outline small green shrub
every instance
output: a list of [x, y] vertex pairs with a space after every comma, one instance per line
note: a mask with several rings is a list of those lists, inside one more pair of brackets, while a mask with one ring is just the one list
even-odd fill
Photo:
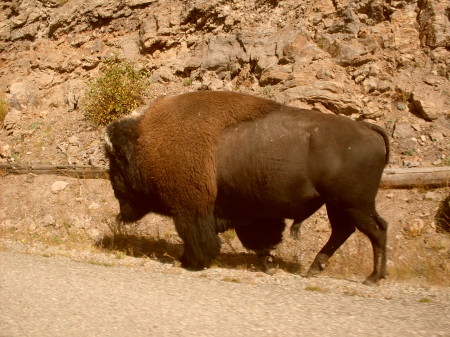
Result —
[[437, 70], [438, 75], [441, 76], [446, 77], [446, 72], [447, 74], [446, 68], [443, 66], [439, 66]]
[[270, 85], [266, 85], [268, 86], [263, 87], [261, 91], [261, 94], [265, 96], [270, 96], [272, 92], [272, 86]]
[[98, 76], [87, 83], [88, 88], [85, 97], [83, 108], [86, 117], [99, 126], [106, 125], [115, 120], [129, 113], [144, 103], [149, 85], [149, 73], [146, 69], [136, 70], [136, 64], [127, 60], [121, 60], [113, 58], [106, 61], [101, 68]]
[[8, 105], [6, 99], [3, 95], [0, 94], [0, 126], [3, 125], [3, 122], [5, 118], [8, 111]]
[[193, 82], [194, 81], [190, 78], [187, 78], [183, 80], [183, 85], [186, 87], [191, 86]]

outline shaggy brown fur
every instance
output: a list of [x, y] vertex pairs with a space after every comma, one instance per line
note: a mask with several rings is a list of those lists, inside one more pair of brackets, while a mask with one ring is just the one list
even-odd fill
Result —
[[[239, 93], [202, 91], [177, 96], [160, 98], [149, 107], [139, 124], [139, 132], [141, 136], [138, 140], [139, 157], [147, 161], [142, 163], [148, 170], [145, 179], [150, 179], [156, 181], [160, 190], [163, 201], [172, 204], [175, 212], [195, 206], [200, 212], [208, 211], [216, 198], [215, 155], [215, 146], [221, 131], [227, 127], [243, 121], [254, 119], [278, 109], [281, 105], [273, 101]], [[153, 165], [156, 158], [158, 165]], [[188, 187], [185, 182], [191, 182]]]
[[163, 204], [169, 208], [170, 215], [174, 217], [176, 228], [185, 243], [185, 251], [182, 261], [186, 266], [196, 269], [207, 267], [219, 251], [219, 245], [214, 226], [213, 208], [217, 193], [216, 174], [215, 146], [222, 130], [237, 123], [257, 118], [279, 109], [282, 105], [273, 101], [239, 93], [229, 92], [211, 92], [205, 91], [184, 94], [176, 96], [159, 98], [150, 106], [138, 123], [137, 132], [140, 136], [137, 141], [136, 150], [136, 157], [139, 161], [139, 166], [144, 168], [142, 184], [154, 187], [158, 192]]

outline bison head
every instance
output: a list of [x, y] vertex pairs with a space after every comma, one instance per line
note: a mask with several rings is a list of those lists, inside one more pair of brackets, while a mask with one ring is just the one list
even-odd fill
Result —
[[138, 135], [137, 124], [138, 120], [130, 118], [126, 118], [112, 123], [107, 127], [105, 135], [105, 148], [106, 156], [109, 161], [109, 173], [110, 179], [115, 196], [118, 199], [120, 207], [119, 220], [125, 222], [133, 222], [140, 219], [149, 212], [149, 203], [142, 187], [143, 186], [141, 171], [137, 165], [135, 155]]

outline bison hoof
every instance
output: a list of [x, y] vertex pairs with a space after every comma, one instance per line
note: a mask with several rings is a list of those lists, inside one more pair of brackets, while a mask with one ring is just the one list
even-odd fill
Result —
[[320, 270], [314, 269], [309, 269], [306, 275], [306, 277], [313, 277], [317, 276], [320, 272]]
[[291, 228], [290, 231], [290, 237], [298, 241], [300, 240], [300, 234], [298, 229], [295, 229]]
[[371, 286], [377, 286], [377, 283], [369, 279], [366, 279], [363, 283], [364, 285]]
[[370, 276], [368, 277], [367, 277], [365, 281], [363, 283], [364, 285], [371, 286], [378, 286], [378, 284], [379, 278], [373, 277], [374, 276]]
[[263, 268], [263, 270], [266, 274], [270, 275], [274, 275], [278, 269], [278, 265], [275, 265], [274, 258], [274, 257], [269, 254], [264, 254], [266, 255], [260, 255], [258, 256]]
[[192, 261], [189, 259], [184, 255], [182, 255], [179, 260], [181, 267], [187, 270], [194, 271], [198, 271], [203, 270], [207, 268], [208, 267], [198, 262]]
[[267, 268], [269, 269], [265, 269], [264, 272], [265, 273], [271, 276], [275, 274], [277, 272], [278, 268]]
[[316, 266], [314, 265], [310, 267], [309, 271], [308, 269], [307, 277], [313, 277], [318, 275], [321, 271], [325, 269], [326, 265], [327, 264], [323, 263]]

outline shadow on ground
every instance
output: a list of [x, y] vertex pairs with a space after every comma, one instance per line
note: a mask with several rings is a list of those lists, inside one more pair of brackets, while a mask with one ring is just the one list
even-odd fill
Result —
[[[96, 246], [104, 250], [120, 252], [133, 257], [147, 257], [163, 263], [176, 264], [183, 251], [183, 243], [171, 243], [164, 239], [155, 239], [133, 235], [119, 234], [121, 235], [113, 235], [105, 236], [102, 240], [97, 242]], [[248, 252], [221, 252], [214, 262], [218, 267], [236, 269], [244, 269], [254, 271], [262, 271], [260, 263], [254, 253]], [[287, 262], [277, 258], [276, 262], [279, 268], [287, 272], [295, 274], [301, 274], [303, 270], [301, 263], [291, 262]]]

